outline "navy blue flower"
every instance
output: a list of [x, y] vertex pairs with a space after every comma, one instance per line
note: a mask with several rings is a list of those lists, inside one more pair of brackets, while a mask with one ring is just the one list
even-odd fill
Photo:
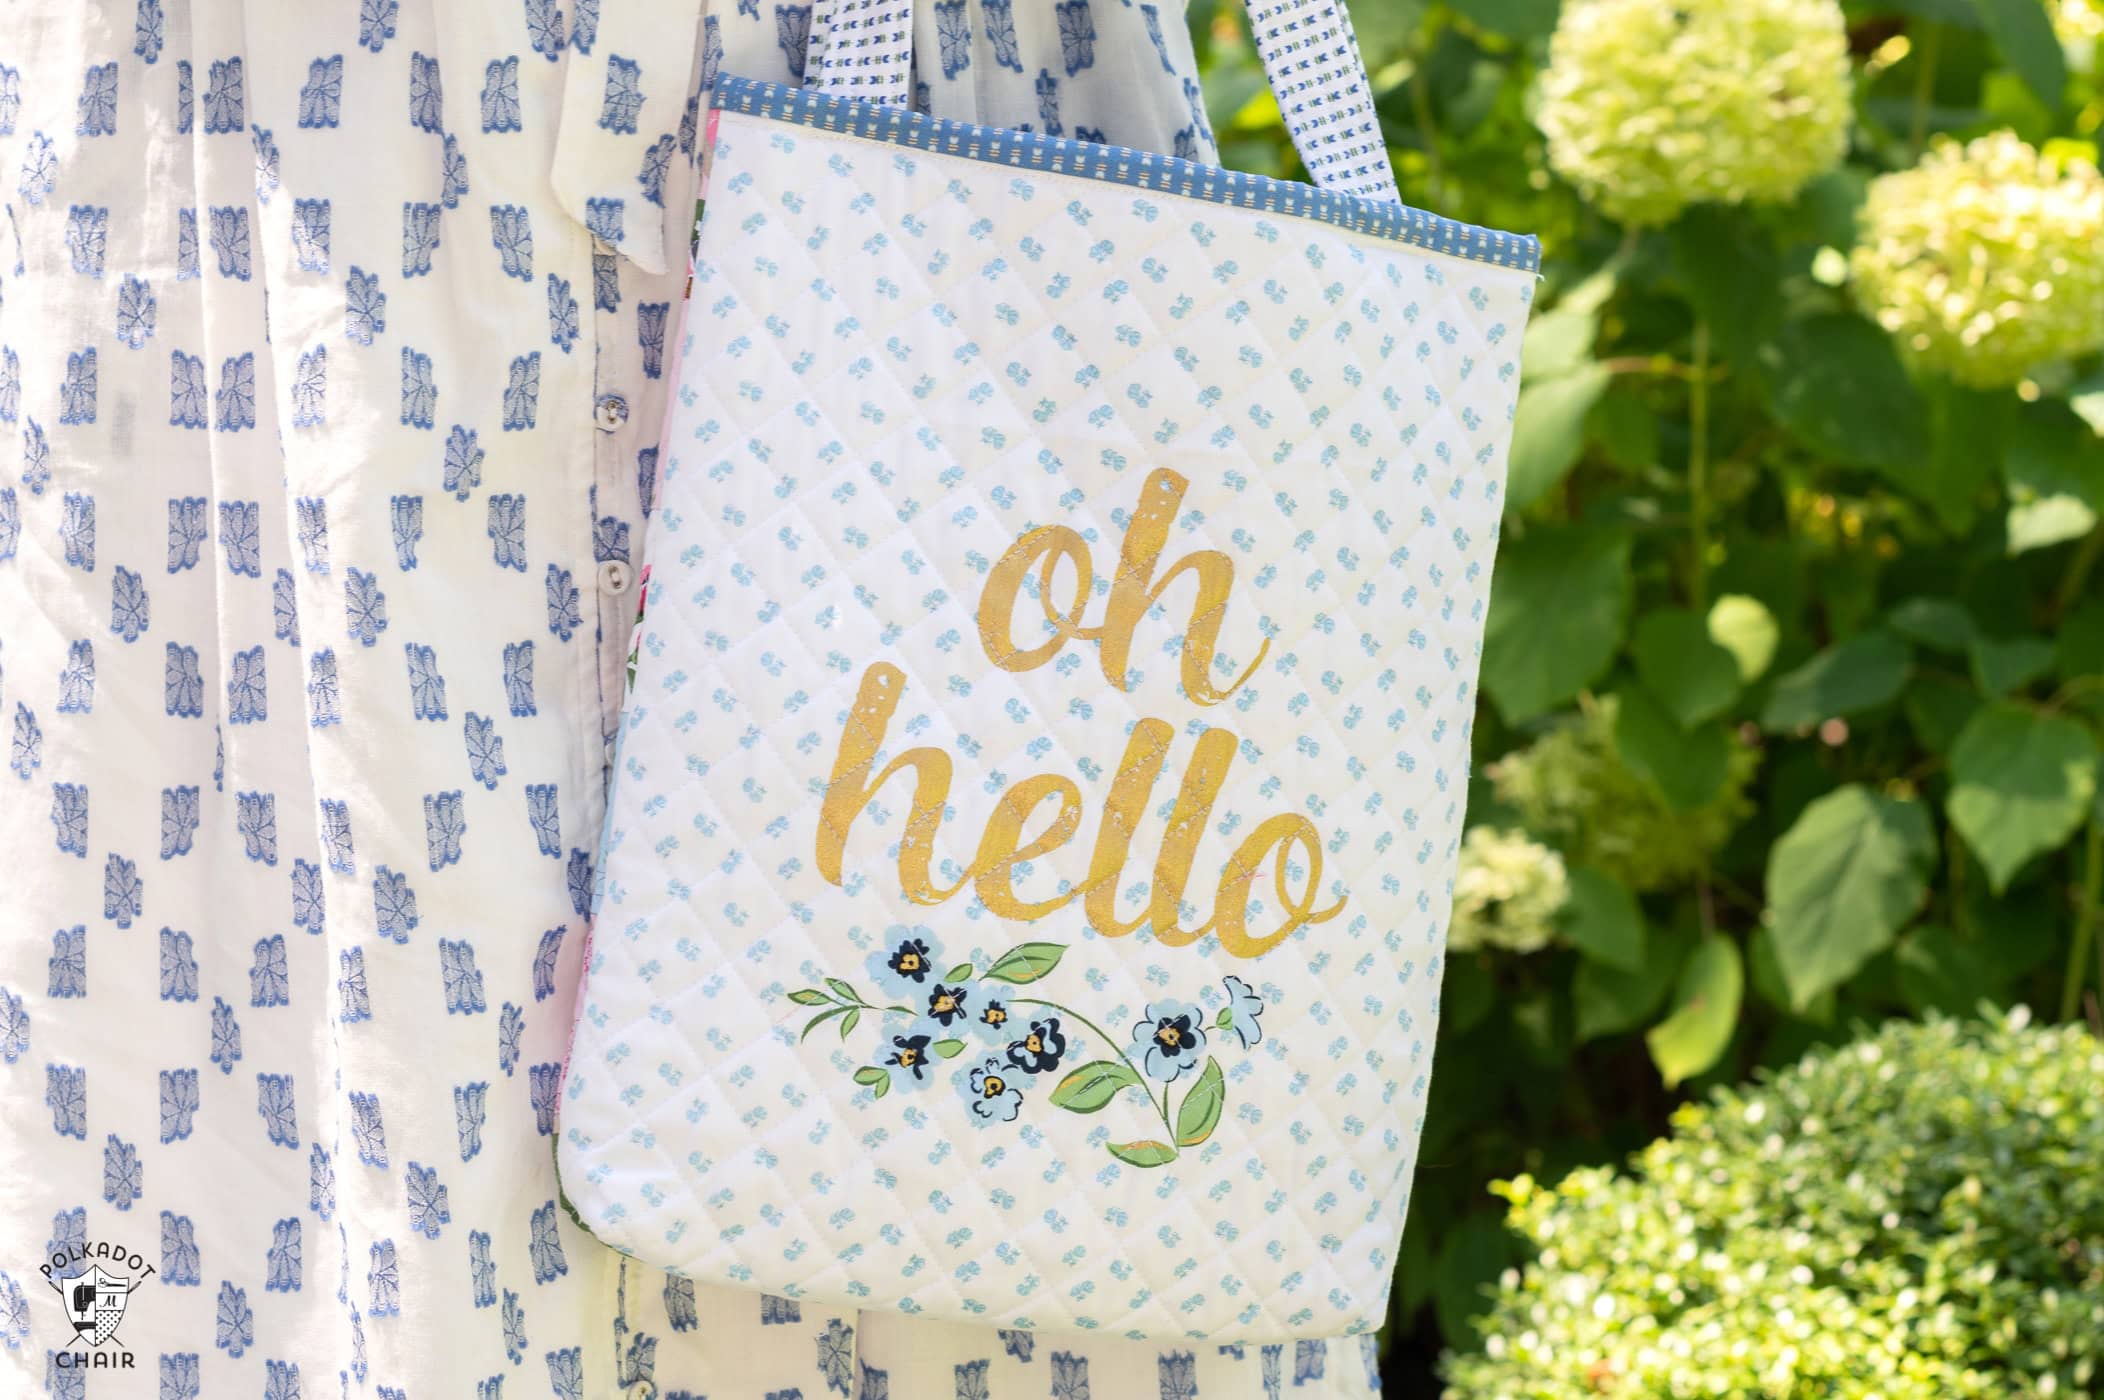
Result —
[[302, 128], [335, 128], [339, 122], [343, 75], [343, 56], [339, 54], [312, 60], [309, 65], [308, 76], [300, 91], [297, 125]]
[[[604, 93], [598, 125], [607, 131], [620, 134], [635, 134], [637, 130], [637, 117], [646, 97], [640, 87], [640, 63], [611, 53], [608, 58]], [[805, 6], [806, 21], [809, 12]]]
[[485, 74], [485, 82], [480, 99], [482, 132], [489, 133], [522, 131], [518, 81], [519, 59], [514, 55], [488, 63]]
[[1186, 1072], [1196, 1070], [1205, 1045], [1204, 1016], [1198, 1007], [1170, 998], [1147, 1004], [1144, 1018], [1133, 1027], [1131, 1053], [1141, 1060], [1143, 1069], [1148, 1078], [1170, 1083]]

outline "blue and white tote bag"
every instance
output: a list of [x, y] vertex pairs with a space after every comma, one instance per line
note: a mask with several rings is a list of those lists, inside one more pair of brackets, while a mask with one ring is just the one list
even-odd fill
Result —
[[[725, 78], [657, 509], [648, 529], [648, 608], [618, 752], [587, 976], [562, 1095], [557, 1159], [569, 1202], [609, 1245], [702, 1280], [991, 1325], [1255, 1341], [1373, 1329], [1383, 1318], [1426, 1104], [1486, 609], [1537, 244], [1399, 205], [1346, 17], [1334, 0], [1255, 6], [1261, 49], [1318, 189], [1108, 146], [935, 120], [886, 103]], [[854, 91], [903, 96], [904, 2], [894, 30], [835, 19], [827, 65]]]

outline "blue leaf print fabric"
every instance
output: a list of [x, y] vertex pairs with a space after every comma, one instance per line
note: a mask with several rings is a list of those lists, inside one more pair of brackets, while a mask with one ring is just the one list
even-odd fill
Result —
[[[0, 1199], [0, 1394], [307, 1397], [916, 1397], [1254, 1400], [1269, 1393], [1259, 1350], [1032, 1337], [695, 1285], [601, 1248], [563, 1210], [551, 1163], [603, 806], [665, 404], [673, 385], [706, 75], [797, 78], [825, 0], [346, 0], [270, 7], [219, 0], [17, 0], [0, 29], [0, 173], [23, 253], [0, 292], [0, 840], [14, 876], [0, 900], [0, 1125], [21, 1167]], [[939, 114], [1006, 127], [1085, 121], [1112, 142], [1210, 156], [1178, 12], [1099, 1], [922, 0], [913, 6], [918, 91]], [[47, 1249], [108, 1238], [155, 1262], [123, 1325], [139, 1377], [129, 1388], [46, 1365], [61, 1336], [34, 1266]], [[1371, 1395], [1356, 1339], [1284, 1356], [1296, 1397]]]

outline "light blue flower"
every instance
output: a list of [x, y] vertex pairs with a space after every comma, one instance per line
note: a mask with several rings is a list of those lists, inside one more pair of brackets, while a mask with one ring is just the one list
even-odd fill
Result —
[[[668, 1324], [675, 1334], [698, 1329], [698, 1314], [694, 1280], [667, 1273], [663, 1293], [663, 1301]], [[842, 1329], [851, 1340], [853, 1329], [844, 1329], [838, 1319], [831, 1319], [828, 1332], [819, 1338], [819, 1362], [821, 1370], [830, 1377], [831, 1371], [827, 1363], [827, 1339]]]
[[1158, 1359], [1159, 1400], [1197, 1400], [1198, 1392], [1196, 1373], [1195, 1354], [1190, 1351], [1172, 1351], [1159, 1354]]
[[108, 207], [74, 205], [69, 207], [65, 238], [73, 271], [77, 274], [98, 278], [104, 275], [107, 243]]
[[412, 718], [419, 720], [444, 721], [447, 717], [445, 681], [437, 666], [435, 651], [431, 646], [409, 642], [404, 647], [412, 702]]
[[883, 998], [904, 1005], [918, 1015], [925, 1010], [928, 996], [947, 970], [942, 950], [929, 926], [894, 924], [886, 929], [881, 943], [865, 958], [865, 971], [881, 991]]
[[359, 43], [374, 53], [380, 52], [385, 41], [395, 36], [400, 0], [361, 0]]
[[[459, 1154], [463, 1162], [470, 1161], [480, 1153], [482, 1142], [482, 1129], [486, 1120], [486, 1100], [488, 1085], [487, 1081], [477, 1081], [455, 1087], [453, 1091]], [[478, 1279], [476, 1306], [481, 1307], [495, 1300], [492, 1292], [485, 1298], [485, 1289]], [[487, 1256], [488, 1236], [484, 1235], [481, 1240], [485, 1260]], [[492, 1263], [489, 1275], [493, 1278], [495, 1269]]]
[[201, 1284], [200, 1259], [193, 1221], [190, 1217], [164, 1211], [160, 1214], [162, 1263], [158, 1280], [167, 1285], [194, 1287]]
[[579, 310], [576, 298], [571, 294], [571, 283], [550, 273], [547, 278], [547, 293], [551, 340], [565, 355], [570, 351], [579, 334]]
[[537, 1003], [555, 994], [556, 987], [556, 969], [565, 931], [564, 926], [559, 925], [543, 932], [533, 964], [534, 995]]
[[136, 863], [111, 852], [106, 859], [104, 882], [104, 916], [114, 921], [118, 929], [128, 929], [134, 919], [141, 915], [143, 904], [143, 883], [137, 872]]
[[477, 968], [472, 945], [464, 940], [457, 941], [440, 938], [439, 946], [445, 1010], [450, 1014], [476, 1014], [486, 1010], [482, 972]]
[[293, 1081], [291, 1075], [263, 1073], [257, 1075], [259, 1114], [264, 1120], [269, 1141], [274, 1145], [296, 1149], [298, 1145]]
[[247, 207], [237, 206], [209, 207], [211, 245], [216, 255], [219, 275], [241, 281], [250, 281], [252, 273], [252, 254]]
[[243, 1056], [241, 1031], [233, 1013], [233, 1008], [222, 999], [215, 996], [212, 1012], [211, 1029], [211, 1062], [218, 1066], [224, 1075], [230, 1075], [234, 1066]]
[[371, 1019], [371, 1003], [363, 947], [354, 947], [338, 953], [339, 968], [337, 982], [340, 1003], [339, 1018], [345, 1025]]
[[228, 722], [236, 725], [267, 720], [267, 692], [265, 652], [260, 645], [245, 651], [237, 651], [232, 657], [227, 685], [228, 707]]
[[398, 943], [407, 943], [409, 933], [419, 922], [416, 897], [405, 876], [393, 872], [384, 864], [376, 868], [372, 886], [375, 905], [376, 928], [381, 935]]
[[500, 777], [507, 773], [504, 757], [503, 738], [495, 732], [493, 720], [480, 717], [471, 711], [465, 715], [465, 742], [473, 779], [483, 784], [487, 790], [494, 790]]
[[353, 1091], [348, 1097], [352, 1115], [352, 1135], [361, 1163], [384, 1169], [388, 1164], [383, 1115], [380, 1100], [376, 1094]]
[[547, 566], [545, 589], [549, 631], [560, 640], [569, 641], [582, 622], [579, 606], [580, 595], [571, 572], [552, 563]]
[[502, 1323], [507, 1356], [513, 1365], [518, 1365], [522, 1361], [527, 1340], [524, 1328], [524, 1313], [519, 1303], [518, 1295], [506, 1288], [503, 1292]]
[[982, 1128], [995, 1124], [1015, 1121], [1021, 1112], [1023, 1073], [1008, 1068], [998, 1057], [988, 1056], [975, 1064], [971, 1064], [953, 1076], [953, 1083], [969, 1108], [974, 1126]]
[[403, 226], [402, 241], [402, 276], [408, 278], [430, 274], [432, 258], [439, 245], [443, 207], [440, 203], [404, 202], [402, 209]]
[[84, 137], [115, 134], [118, 103], [118, 65], [114, 61], [99, 65], [90, 65], [85, 72], [83, 89], [78, 101], [77, 135]]
[[637, 117], [646, 98], [640, 87], [640, 63], [610, 53], [608, 60], [601, 114], [598, 123], [601, 128], [617, 134], [635, 134], [637, 130]]
[[527, 567], [525, 532], [526, 528], [526, 496], [522, 493], [494, 493], [488, 499], [487, 534], [492, 543], [493, 559], [498, 567], [524, 572]]
[[87, 994], [86, 971], [86, 931], [84, 923], [54, 931], [52, 952], [48, 960], [48, 995], [54, 999], [84, 998]]
[[539, 854], [559, 858], [562, 854], [557, 789], [555, 784], [527, 784], [525, 791], [528, 802], [529, 820], [534, 830]]
[[439, 1180], [435, 1168], [427, 1168], [413, 1161], [406, 1167], [406, 1190], [410, 1229], [431, 1240], [439, 1239], [442, 1225], [451, 1221], [447, 1189]]
[[534, 247], [529, 215], [526, 207], [510, 204], [492, 205], [489, 210], [493, 245], [499, 253], [504, 274], [529, 283], [533, 277], [532, 266]]
[[133, 51], [148, 66], [152, 66], [157, 60], [163, 48], [165, 19], [160, 0], [138, 0]]
[[206, 134], [236, 134], [246, 129], [243, 59], [237, 56], [224, 60], [211, 60], [208, 72], [208, 85], [202, 99], [204, 118], [202, 128]]
[[310, 659], [307, 692], [311, 727], [320, 728], [342, 723], [341, 695], [337, 656], [333, 649], [325, 647], [315, 652]]
[[10, 1064], [16, 1063], [28, 1052], [30, 1044], [31, 1018], [23, 999], [4, 987], [0, 987], [0, 1061]]
[[502, 431], [530, 430], [536, 426], [541, 364], [540, 352], [536, 351], [523, 356], [515, 357], [510, 363], [506, 388], [504, 392]]
[[399, 1264], [396, 1247], [392, 1239], [381, 1239], [370, 1245], [367, 1279], [369, 1290], [369, 1314], [375, 1318], [398, 1315], [400, 1311], [400, 1289]]
[[498, 1059], [500, 1069], [510, 1078], [519, 1060], [519, 1048], [524, 1026], [523, 1013], [519, 1007], [506, 1001], [500, 1014], [498, 1028]]
[[409, 119], [412, 127], [434, 134], [443, 132], [442, 102], [443, 96], [439, 65], [436, 58], [413, 52], [410, 61]]
[[41, 130], [33, 133], [25, 149], [18, 186], [18, 190], [29, 204], [36, 207], [54, 190], [58, 169], [58, 163], [53, 144]]
[[1262, 1031], [1259, 1020], [1265, 1004], [1242, 978], [1229, 974], [1222, 980], [1229, 997], [1227, 1005], [1216, 1019], [1215, 1025], [1233, 1031], [1245, 1050], [1261, 1041]]
[[334, 128], [339, 122], [343, 75], [343, 56], [339, 54], [310, 60], [307, 79], [299, 93], [298, 126], [305, 129]]
[[1204, 1016], [1199, 1007], [1171, 998], [1148, 1003], [1143, 1019], [1133, 1027], [1131, 1054], [1141, 1062], [1144, 1073], [1150, 1078], [1162, 1082], [1172, 1082], [1182, 1074], [1197, 1068], [1205, 1046]]
[[253, 949], [253, 963], [250, 970], [252, 1007], [269, 1007], [289, 1004], [290, 985], [287, 945], [283, 934], [273, 934], [256, 942]]
[[878, 1064], [890, 1072], [892, 1091], [897, 1092], [917, 1093], [935, 1083], [940, 1066], [940, 1055], [933, 1047], [937, 1041], [944, 1038], [941, 1028], [922, 1017], [901, 1028], [898, 1018], [886, 1017], [878, 1049]]
[[400, 423], [426, 430], [433, 428], [437, 393], [431, 356], [406, 346], [400, 351], [400, 376], [401, 396]]
[[293, 409], [292, 424], [295, 428], [324, 426], [326, 422], [327, 352], [326, 346], [316, 346], [299, 356], [291, 388]]
[[345, 334], [349, 339], [370, 347], [376, 335], [385, 332], [386, 294], [380, 290], [377, 274], [367, 274], [355, 265], [350, 268], [346, 282]]
[[128, 1211], [143, 1193], [143, 1170], [136, 1147], [112, 1133], [107, 1136], [104, 1154], [104, 1176], [103, 1199], [120, 1211]]
[[565, 30], [563, 17], [558, 0], [524, 0], [525, 14], [531, 47], [551, 62], [556, 60], [565, 46]]
[[515, 717], [528, 717], [537, 714], [534, 692], [534, 642], [528, 640], [505, 644], [503, 651], [503, 673], [509, 711]]
[[60, 424], [90, 424], [95, 422], [99, 379], [97, 350], [92, 346], [68, 354], [65, 377], [60, 386]]
[[275, 571], [272, 582], [272, 599], [273, 633], [276, 639], [284, 641], [296, 649], [300, 646], [295, 582], [290, 570], [280, 568]]
[[675, 148], [675, 138], [669, 133], [660, 136], [645, 152], [637, 180], [642, 189], [643, 197], [647, 202], [660, 208], [664, 207], [664, 185]]
[[163, 928], [159, 936], [160, 999], [169, 1001], [194, 1002], [198, 996], [198, 966], [193, 949], [193, 941], [187, 932]]
[[52, 1111], [54, 1131], [60, 1136], [86, 1140], [86, 1068], [50, 1064], [46, 1066], [46, 1105]]
[[52, 803], [50, 815], [54, 827], [57, 846], [62, 853], [69, 852], [84, 860], [86, 856], [89, 807], [89, 792], [86, 785], [53, 782], [52, 787]]
[[518, 78], [519, 61], [516, 55], [490, 62], [485, 71], [485, 82], [481, 95], [481, 130], [486, 133], [522, 131]]
[[255, 186], [258, 203], [266, 206], [280, 185], [281, 153], [270, 130], [257, 125], [251, 128], [255, 165]]
[[240, 355], [223, 359], [220, 386], [214, 397], [216, 430], [223, 432], [236, 432], [257, 427], [255, 361], [253, 352], [245, 352]]
[[112, 593], [111, 631], [128, 643], [135, 642], [149, 627], [149, 599], [141, 576], [120, 565], [114, 571]]
[[160, 1105], [160, 1140], [163, 1144], [190, 1137], [194, 1115], [199, 1105], [198, 1072], [194, 1069], [159, 1071]]
[[536, 1283], [545, 1283], [566, 1274], [568, 1270], [558, 1231], [556, 1202], [549, 1200], [531, 1213], [529, 1253]]
[[345, 587], [347, 627], [351, 637], [367, 647], [374, 645], [378, 635], [388, 624], [385, 596], [373, 576], [354, 567], [347, 570]]
[[[169, 425], [178, 427], [202, 429], [208, 426], [208, 389], [202, 357], [187, 355], [179, 349], [171, 351], [171, 372]], [[174, 509], [176, 502], [171, 501], [171, 548], [174, 547]], [[189, 557], [194, 564], [194, 550]]]

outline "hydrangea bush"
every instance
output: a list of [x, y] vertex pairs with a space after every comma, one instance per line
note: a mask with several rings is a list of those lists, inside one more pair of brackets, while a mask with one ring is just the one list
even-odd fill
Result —
[[1832, 1397], [1836, 1400], [1957, 1400], [2092, 1395], [2104, 1373], [2104, 1115], [2104, 1046], [2081, 1027], [2029, 1028], [2020, 1014], [2003, 1023], [1892, 1023], [1861, 1043], [1815, 1055], [1756, 1086], [1723, 1090], [1674, 1114], [1673, 1135], [1644, 1148], [1626, 1173], [1588, 1167], [1547, 1188], [1524, 1177], [1502, 1185], [1512, 1224], [1539, 1254], [1504, 1275], [1484, 1324], [1485, 1350], [1450, 1361], [1448, 1400], [1603, 1400], [1634, 1396]]

